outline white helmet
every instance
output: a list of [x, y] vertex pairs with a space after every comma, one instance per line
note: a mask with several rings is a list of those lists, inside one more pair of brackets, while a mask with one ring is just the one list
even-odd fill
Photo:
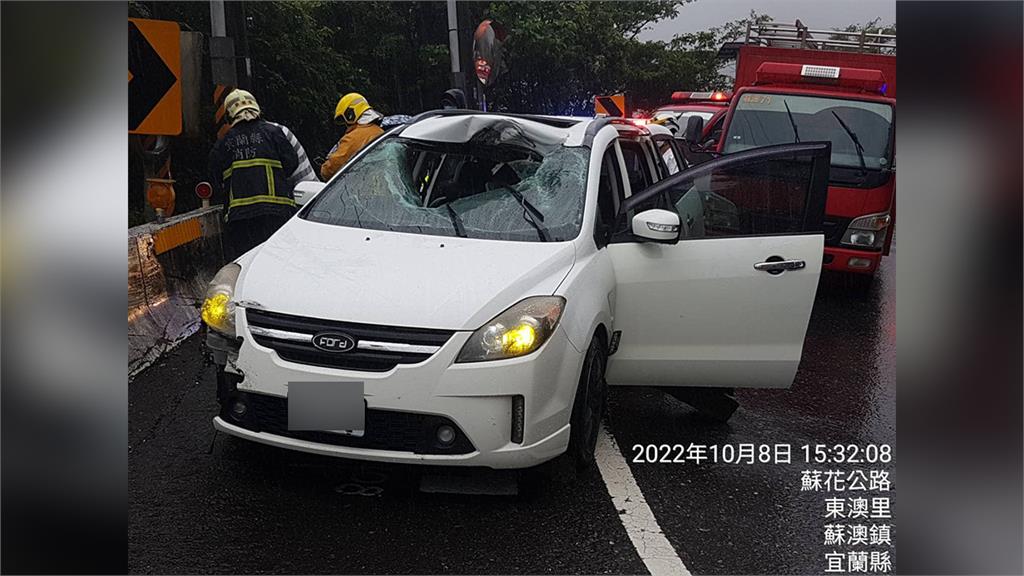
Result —
[[[235, 89], [225, 97], [225, 107], [232, 124], [244, 119], [253, 119], [259, 116], [261, 112], [260, 108], [255, 98], [250, 92], [240, 89]], [[248, 114], [241, 114], [245, 111], [252, 111]]]
[[668, 111], [664, 111], [655, 114], [650, 123], [661, 125], [668, 129], [673, 135], [678, 134], [680, 127], [676, 118], [676, 113]]

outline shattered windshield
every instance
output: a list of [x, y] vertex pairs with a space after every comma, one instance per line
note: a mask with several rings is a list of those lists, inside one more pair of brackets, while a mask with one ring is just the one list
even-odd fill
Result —
[[507, 125], [496, 129], [485, 128], [463, 143], [438, 143], [399, 137], [387, 138], [350, 166], [311, 202], [300, 216], [311, 221], [349, 227], [444, 236], [521, 241], [563, 241], [575, 238], [581, 229], [588, 167], [588, 149], [560, 146], [538, 146], [518, 136]]

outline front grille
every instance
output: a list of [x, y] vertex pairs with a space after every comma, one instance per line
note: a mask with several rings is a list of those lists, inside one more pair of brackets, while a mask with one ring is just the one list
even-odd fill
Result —
[[[361, 437], [325, 432], [288, 430], [287, 398], [240, 392], [235, 396], [245, 400], [249, 409], [243, 421], [238, 421], [225, 412], [222, 417], [252, 431], [268, 433], [317, 443], [366, 449], [410, 452], [418, 454], [468, 454], [475, 450], [474, 446], [454, 422], [443, 416], [374, 409], [367, 409], [365, 413], [365, 432]], [[436, 429], [442, 425], [449, 425], [457, 431], [456, 438], [449, 446], [440, 446], [436, 440]]]
[[839, 246], [843, 236], [851, 220], [850, 218], [845, 218], [828, 216], [824, 220], [823, 224], [824, 238], [824, 244], [827, 246]]
[[430, 352], [391, 351], [363, 349], [358, 347], [359, 341], [367, 341], [439, 347], [444, 345], [455, 332], [431, 329], [383, 326], [316, 319], [251, 309], [246, 309], [247, 323], [252, 327], [276, 330], [296, 334], [314, 335], [323, 332], [340, 332], [348, 335], [356, 342], [357, 348], [347, 352], [326, 352], [315, 347], [311, 341], [295, 341], [264, 335], [253, 334], [254, 341], [258, 344], [272, 349], [284, 360], [308, 365], [361, 371], [380, 372], [391, 370], [398, 364], [412, 364], [421, 362], [432, 356]]

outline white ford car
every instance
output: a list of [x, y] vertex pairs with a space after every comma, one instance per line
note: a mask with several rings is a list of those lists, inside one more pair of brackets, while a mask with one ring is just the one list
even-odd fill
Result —
[[592, 462], [608, 385], [686, 388], [790, 387], [798, 365], [822, 263], [822, 221], [830, 150], [827, 142], [784, 145], [732, 154], [673, 174], [684, 162], [668, 130], [611, 119], [571, 119], [449, 111], [427, 113], [377, 139], [326, 184], [302, 183], [296, 193], [302, 209], [266, 242], [223, 268], [211, 284], [203, 310], [208, 343], [219, 366], [217, 430], [245, 439], [299, 451], [373, 461], [515, 468], [530, 467], [566, 453], [580, 467]]

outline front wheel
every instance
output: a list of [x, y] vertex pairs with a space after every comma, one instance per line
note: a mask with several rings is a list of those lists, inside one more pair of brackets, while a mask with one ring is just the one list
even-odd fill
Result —
[[607, 355], [605, 348], [599, 338], [594, 338], [589, 348], [582, 368], [573, 406], [570, 422], [570, 435], [569, 446], [566, 454], [578, 470], [586, 469], [594, 464], [596, 445], [607, 396], [607, 385], [605, 379], [605, 370]]

